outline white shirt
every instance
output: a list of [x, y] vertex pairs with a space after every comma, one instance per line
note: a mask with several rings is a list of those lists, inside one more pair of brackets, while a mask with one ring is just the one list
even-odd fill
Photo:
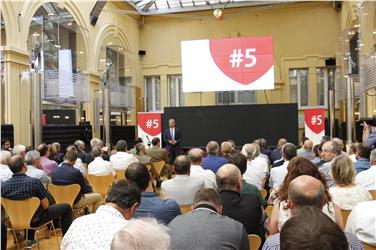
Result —
[[111, 166], [116, 170], [126, 170], [127, 166], [134, 162], [138, 162], [138, 161], [133, 155], [126, 152], [117, 152], [117, 153], [111, 156], [110, 159]]
[[109, 161], [105, 161], [102, 157], [96, 157], [88, 166], [88, 173], [92, 175], [98, 176], [111, 175], [115, 175], [116, 173], [114, 169]]
[[205, 187], [208, 188], [216, 188], [216, 177], [214, 173], [210, 170], [206, 170], [204, 169], [199, 165], [191, 165], [190, 174], [191, 177], [195, 177], [201, 179], [205, 182]]
[[63, 250], [76, 250], [80, 249], [95, 250], [110, 250], [112, 240], [115, 234], [127, 224], [128, 222], [119, 211], [112, 207], [107, 205], [103, 205], [98, 208], [94, 214], [85, 215], [74, 220], [69, 229], [62, 239], [61, 248]]
[[368, 190], [376, 190], [376, 165], [372, 165], [368, 170], [365, 170], [357, 174], [355, 180], [356, 184], [360, 185], [364, 187]]
[[319, 167], [319, 169], [324, 175], [326, 179], [328, 187], [334, 187], [335, 185], [333, 178], [331, 174], [331, 166], [334, 160], [333, 158], [330, 162], [327, 162], [323, 164], [323, 165]]
[[180, 205], [189, 205], [193, 203], [194, 197], [197, 191], [204, 187], [204, 181], [195, 177], [191, 177], [187, 175], [176, 175], [174, 179], [172, 179], [162, 182], [161, 187], [163, 194], [165, 199], [173, 199]]
[[269, 186], [274, 189], [280, 187], [283, 183], [284, 179], [288, 172], [287, 168], [289, 163], [289, 161], [285, 161], [281, 166], [275, 167], [271, 169], [270, 177], [269, 182]]
[[4, 182], [8, 180], [13, 176], [13, 172], [11, 171], [7, 165], [1, 164], [0, 163], [1, 168], [0, 173], [0, 178], [1, 182]]
[[352, 161], [354, 163], [357, 161], [356, 156], [356, 154], [353, 154], [349, 155], [349, 157]]
[[251, 161], [247, 161], [247, 169], [245, 173], [243, 175], [243, 179], [248, 183], [254, 185], [259, 189], [263, 188], [262, 186], [264, 182], [264, 180], [269, 170], [268, 165], [263, 157], [257, 156], [259, 157], [257, 157]]
[[357, 204], [352, 210], [348, 218], [346, 225], [345, 231], [354, 235], [361, 241], [366, 243], [372, 245], [376, 246], [376, 200], [372, 200], [374, 201], [362, 202]]
[[172, 140], [176, 139], [175, 138], [175, 128], [170, 128], [170, 132]]
[[332, 199], [332, 202], [336, 204], [340, 207], [340, 209], [348, 210], [352, 210], [352, 209], [357, 203], [372, 200], [372, 197], [368, 190], [363, 187], [359, 185], [355, 185], [351, 187], [341, 187], [337, 186], [329, 188], [329, 192]]
[[31, 177], [39, 179], [44, 185], [50, 184], [51, 182], [51, 180], [43, 170], [37, 168], [32, 165], [28, 165], [27, 168], [26, 175]]

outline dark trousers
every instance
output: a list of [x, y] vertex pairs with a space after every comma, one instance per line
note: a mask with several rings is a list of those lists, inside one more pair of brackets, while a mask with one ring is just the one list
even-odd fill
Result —
[[1, 250], [6, 250], [7, 246], [7, 228], [5, 224], [3, 223], [1, 223]]
[[[61, 219], [61, 225], [63, 237], [65, 233], [66, 233], [70, 226], [72, 222], [72, 211], [71, 207], [67, 204], [55, 204], [48, 207], [48, 208], [38, 215], [38, 222], [34, 224], [32, 222], [31, 227], [36, 227], [54, 219]], [[28, 230], [28, 240], [33, 240], [34, 238], [35, 231], [33, 230]]]
[[169, 156], [170, 164], [174, 164], [174, 162], [177, 156], [179, 156], [181, 152], [180, 153], [180, 148], [175, 148], [177, 147], [173, 146], [168, 150]]

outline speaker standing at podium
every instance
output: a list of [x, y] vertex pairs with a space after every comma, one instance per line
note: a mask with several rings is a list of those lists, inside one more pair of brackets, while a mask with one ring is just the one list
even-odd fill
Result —
[[169, 154], [170, 163], [173, 164], [175, 159], [178, 155], [180, 155], [181, 148], [180, 144], [182, 140], [182, 135], [180, 129], [175, 127], [175, 123], [174, 119], [170, 119], [169, 122], [169, 128], [164, 131], [163, 138], [166, 144], [166, 148]]

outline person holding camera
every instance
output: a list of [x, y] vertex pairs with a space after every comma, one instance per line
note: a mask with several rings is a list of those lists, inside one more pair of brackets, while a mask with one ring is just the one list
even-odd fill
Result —
[[376, 147], [376, 127], [372, 126], [373, 125], [367, 124], [364, 120], [363, 125], [363, 141], [367, 146], [371, 148], [371, 149]]

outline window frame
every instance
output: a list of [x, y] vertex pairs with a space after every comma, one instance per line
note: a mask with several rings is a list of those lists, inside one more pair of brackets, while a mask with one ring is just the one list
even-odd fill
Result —
[[[148, 112], [160, 112], [162, 108], [161, 105], [161, 97], [160, 95], [159, 98], [159, 108], [158, 110], [156, 99], [156, 79], [159, 79], [159, 94], [161, 95], [161, 83], [160, 76], [158, 75], [152, 75], [148, 76], [144, 76], [144, 97], [146, 102], [145, 109]], [[147, 79], [150, 78], [151, 78], [151, 87], [152, 91], [151, 96], [152, 94], [151, 99], [150, 98], [148, 95], [148, 89], [147, 87], [148, 83]], [[152, 104], [152, 108], [153, 109], [149, 110], [149, 102], [151, 100]]]

